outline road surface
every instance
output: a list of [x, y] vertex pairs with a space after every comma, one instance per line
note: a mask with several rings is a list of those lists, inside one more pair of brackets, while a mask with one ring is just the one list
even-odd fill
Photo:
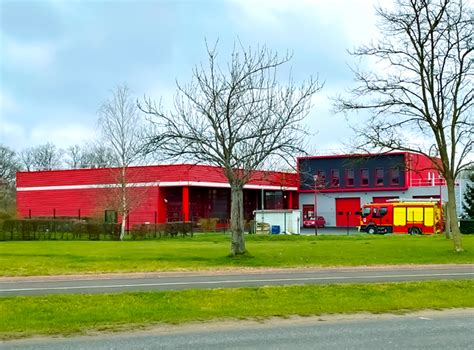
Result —
[[217, 288], [231, 288], [251, 286], [277, 285], [314, 284], [393, 282], [450, 279], [474, 279], [474, 265], [427, 265], [420, 266], [361, 267], [345, 268], [275, 270], [275, 271], [230, 272], [160, 273], [115, 275], [39, 277], [23, 278], [0, 278], [0, 296], [36, 295], [57, 294], [92, 293], [104, 293], [134, 291], [171, 290]]
[[431, 350], [442, 349], [471, 349], [474, 342], [474, 309], [439, 312], [421, 312], [404, 316], [396, 315], [365, 315], [300, 318], [294, 318], [286, 320], [274, 319], [263, 323], [251, 322], [228, 322], [177, 326], [133, 333], [126, 333], [66, 338], [43, 338], [0, 342], [0, 349], [68, 350], [85, 349], [97, 350], [106, 349], [257, 349], [366, 349], [427, 349]]

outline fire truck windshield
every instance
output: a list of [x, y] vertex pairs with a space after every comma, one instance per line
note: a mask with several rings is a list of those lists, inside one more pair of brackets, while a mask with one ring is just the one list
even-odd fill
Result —
[[370, 214], [371, 210], [370, 208], [366, 207], [365, 206], [362, 210], [362, 217], [366, 217]]

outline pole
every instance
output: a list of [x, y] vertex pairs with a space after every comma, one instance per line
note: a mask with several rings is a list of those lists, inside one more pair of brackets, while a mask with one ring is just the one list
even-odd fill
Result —
[[154, 237], [156, 238], [157, 229], [156, 225], [157, 227], [157, 212], [155, 209], [154, 214]]
[[317, 210], [317, 189], [315, 189], [314, 194], [314, 210], [315, 228], [315, 236], [319, 235], [318, 234], [318, 230], [317, 217], [318, 217]]
[[349, 218], [350, 212], [346, 212], [346, 225], [347, 235], [349, 235]]
[[314, 175], [313, 177], [314, 183], [314, 214], [315, 232], [314, 231], [316, 237], [318, 234], [318, 230], [317, 217], [318, 219], [317, 210], [317, 189], [318, 175]]

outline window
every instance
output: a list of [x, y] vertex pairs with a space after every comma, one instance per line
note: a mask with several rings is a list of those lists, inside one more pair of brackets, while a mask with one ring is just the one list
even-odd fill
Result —
[[361, 212], [362, 217], [367, 217], [370, 213], [371, 211], [370, 207], [364, 207], [362, 210], [362, 214]]
[[338, 169], [334, 169], [332, 170], [331, 171], [331, 187], [339, 187], [340, 185], [340, 174]]
[[361, 178], [361, 186], [368, 186], [369, 184], [369, 170], [367, 169], [362, 169], [360, 170]]
[[390, 171], [391, 185], [400, 185], [400, 169], [398, 168], [391, 168]]
[[104, 222], [107, 223], [117, 223], [118, 221], [118, 214], [116, 210], [105, 210], [104, 213]]
[[380, 218], [384, 216], [388, 213], [388, 208], [386, 207], [379, 207], [381, 208], [374, 207], [373, 210], [372, 216], [375, 218]]
[[326, 187], [326, 176], [325, 171], [319, 170], [316, 173], [317, 179], [315, 184], [315, 188], [322, 188]]
[[349, 187], [353, 187], [354, 185], [354, 170], [352, 169], [347, 169], [346, 172], [346, 186]]
[[384, 169], [382, 168], [376, 168], [376, 186], [383, 186], [384, 184]]

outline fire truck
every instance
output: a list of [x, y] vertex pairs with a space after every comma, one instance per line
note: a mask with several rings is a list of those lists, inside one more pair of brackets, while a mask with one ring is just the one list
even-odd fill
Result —
[[418, 234], [431, 234], [443, 232], [444, 228], [442, 209], [441, 205], [439, 201], [421, 201], [399, 200], [394, 200], [383, 203], [372, 203], [364, 205], [361, 210], [359, 231], [372, 234], [399, 233], [404, 234], [408, 233], [413, 235]]

